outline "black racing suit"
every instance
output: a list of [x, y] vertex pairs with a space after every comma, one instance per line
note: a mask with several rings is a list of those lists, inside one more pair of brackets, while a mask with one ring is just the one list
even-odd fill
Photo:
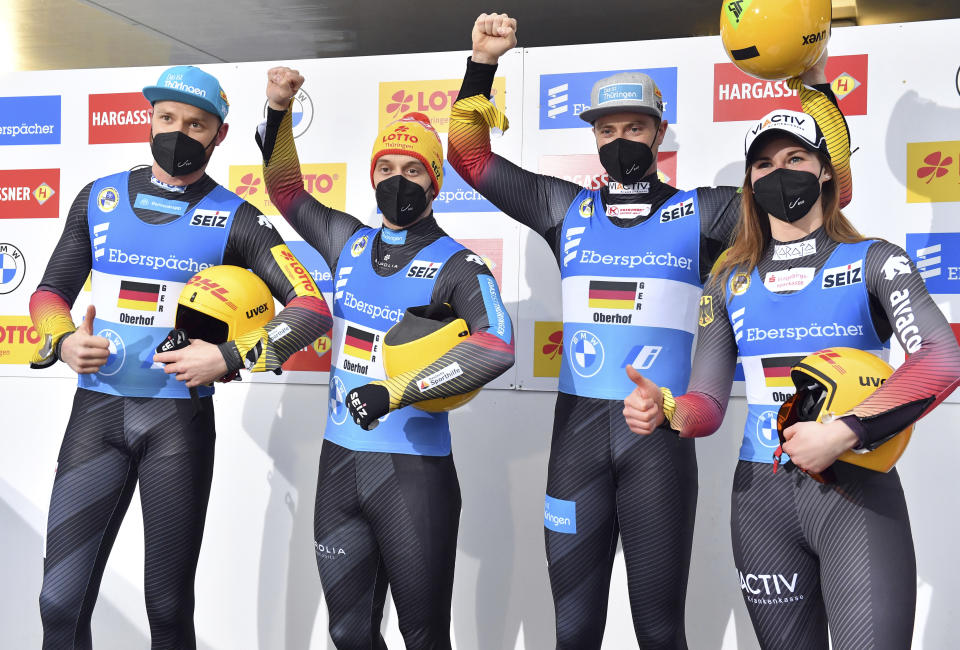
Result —
[[[578, 515], [576, 534], [565, 534], [545, 528], [546, 549], [556, 614], [558, 648], [600, 648], [605, 624], [611, 569], [619, 536], [623, 546], [635, 632], [642, 648], [685, 648], [684, 607], [697, 497], [697, 466], [694, 446], [663, 428], [651, 436], [636, 436], [625, 426], [621, 400], [598, 399], [558, 392], [548, 473], [547, 496], [576, 503]], [[449, 160], [458, 173], [507, 215], [534, 230], [546, 240], [560, 266], [564, 257], [563, 222], [569, 207], [582, 188], [574, 183], [524, 170], [490, 151], [489, 126], [469, 104], [489, 96], [496, 67], [470, 61], [450, 123]], [[738, 217], [740, 202], [737, 187], [698, 188], [700, 216], [699, 273], [702, 282], [727, 242]], [[651, 175], [638, 185], [648, 185], [646, 193], [614, 194], [603, 188], [603, 205], [649, 204], [646, 214], [658, 215], [661, 207], [679, 191]], [[607, 217], [629, 237], [629, 229], [647, 220]]]
[[[828, 632], [834, 648], [903, 649], [911, 646], [916, 601], [916, 564], [906, 504], [896, 468], [885, 474], [838, 461], [832, 467], [837, 481], [825, 486], [803, 475], [791, 462], [774, 474], [770, 463], [739, 460], [734, 478], [731, 519], [734, 559], [743, 596], [761, 646], [766, 649], [810, 650], [828, 647]], [[906, 350], [913, 325], [923, 342], [879, 389], [843, 418], [868, 448], [903, 429], [941, 402], [960, 382], [960, 350], [951, 329], [926, 290], [923, 280], [901, 248], [882, 240], [871, 243], [863, 263], [863, 281], [869, 294], [870, 323], [882, 341], [895, 333]], [[709, 282], [704, 297], [712, 306], [712, 319], [702, 319], [688, 394], [677, 397], [671, 426], [685, 436], [708, 435], [719, 428], [725, 411], [740, 347], [728, 316], [726, 283]], [[822, 269], [838, 245], [820, 228], [802, 241], [815, 240], [814, 246], [770, 240], [757, 268], [760, 278], [771, 278], [793, 267]], [[900, 260], [904, 266], [893, 271], [890, 260]], [[904, 310], [902, 298], [909, 295], [909, 312]], [[809, 255], [783, 252], [813, 250]]]
[[[187, 399], [118, 396], [79, 388], [60, 450], [49, 515], [43, 585], [40, 597], [45, 649], [91, 648], [90, 620], [106, 561], [137, 483], [143, 510], [145, 549], [145, 596], [153, 648], [194, 648], [194, 581], [213, 469], [215, 433], [212, 397], [202, 398], [198, 413]], [[277, 368], [290, 355], [328, 331], [332, 320], [325, 302], [313, 286], [309, 292], [294, 284], [270, 249], [286, 247], [278, 233], [252, 205], [244, 202], [238, 209], [228, 235], [222, 262], [252, 269], [287, 308], [246, 341], [229, 341], [219, 346], [230, 371], [241, 369], [253, 348], [261, 350], [258, 360], [264, 369]], [[48, 350], [36, 358], [45, 366], [54, 362], [64, 338], [74, 329], [69, 310], [79, 294], [92, 267], [92, 245], [86, 216], [92, 182], [79, 193], [69, 212], [63, 232], [39, 286], [31, 300], [31, 314]], [[159, 226], [190, 215], [197, 203], [217, 186], [207, 175], [180, 193], [153, 183], [150, 167], [131, 171], [128, 188], [131, 206], [140, 194], [189, 203], [182, 217], [135, 207], [134, 214], [145, 222]], [[289, 328], [289, 334], [271, 342], [269, 333], [278, 327]]]
[[[317, 562], [329, 614], [329, 632], [338, 648], [386, 648], [379, 630], [388, 582], [397, 608], [399, 627], [408, 648], [449, 648], [450, 613], [461, 494], [451, 453], [443, 456], [352, 450], [325, 439], [320, 458], [315, 511], [315, 543]], [[402, 408], [422, 399], [451, 396], [479, 388], [509, 368], [513, 362], [513, 340], [505, 341], [496, 336], [476, 278], [492, 274], [469, 250], [460, 250], [444, 263], [434, 285], [431, 303], [449, 303], [455, 314], [465, 320], [471, 334], [448, 352], [404, 381], [386, 380], [392, 408]], [[304, 191], [291, 125], [291, 113], [271, 110], [257, 137], [264, 156], [264, 175], [271, 199], [298, 233], [321, 254], [336, 278], [339, 257], [345, 245], [364, 224], [352, 216], [325, 206]], [[427, 246], [445, 235], [431, 215], [402, 232], [403, 243], [388, 244], [378, 231], [361, 259], [369, 259], [378, 277], [389, 277], [405, 267]], [[414, 389], [418, 381], [446, 365], [452, 357], [459, 360], [465, 382], [444, 384], [425, 392]], [[370, 300], [383, 300], [383, 296], [363, 297]]]

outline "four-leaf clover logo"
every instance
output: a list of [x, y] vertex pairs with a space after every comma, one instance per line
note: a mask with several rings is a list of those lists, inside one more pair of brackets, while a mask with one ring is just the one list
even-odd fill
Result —
[[405, 112], [408, 110], [413, 99], [412, 95], [406, 94], [404, 90], [399, 90], [391, 96], [392, 103], [388, 103], [386, 109], [387, 113], [393, 113], [395, 116], [401, 112]]
[[563, 353], [563, 333], [562, 329], [556, 331], [549, 335], [547, 344], [542, 347], [542, 352], [545, 356], [549, 354], [549, 359], [552, 360]]
[[924, 159], [924, 163], [929, 166], [921, 166], [917, 171], [917, 178], [927, 178], [926, 184], [928, 184], [935, 178], [939, 178], [949, 173], [949, 167], [953, 162], [952, 156], [943, 156], [942, 152], [937, 151], [927, 155]]
[[247, 173], [240, 180], [240, 185], [236, 188], [235, 193], [239, 196], [252, 195], [258, 192], [257, 186], [261, 183], [261, 179], [259, 177], [255, 177], [253, 173]]

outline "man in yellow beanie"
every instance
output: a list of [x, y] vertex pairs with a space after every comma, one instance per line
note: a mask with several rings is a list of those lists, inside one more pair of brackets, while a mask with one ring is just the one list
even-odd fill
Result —
[[[445, 234], [432, 215], [432, 203], [443, 182], [443, 148], [426, 115], [410, 112], [378, 133], [372, 152], [370, 176], [382, 216], [382, 228], [370, 228], [354, 217], [321, 204], [304, 190], [293, 135], [290, 102], [305, 80], [297, 71], [280, 67], [268, 71], [268, 116], [256, 135], [264, 158], [264, 177], [271, 200], [297, 232], [322, 255], [335, 277], [333, 351], [327, 423], [321, 452], [314, 521], [317, 562], [329, 615], [329, 631], [337, 647], [386, 648], [379, 630], [386, 591], [389, 582], [406, 648], [450, 648], [449, 621], [460, 506], [459, 486], [451, 453], [447, 414], [417, 410], [411, 404], [473, 392], [512, 366], [514, 359], [512, 326], [494, 280], [484, 262]], [[382, 345], [387, 330], [399, 321], [409, 306], [445, 304], [468, 325], [470, 334], [432, 363], [389, 379], [383, 370]]]

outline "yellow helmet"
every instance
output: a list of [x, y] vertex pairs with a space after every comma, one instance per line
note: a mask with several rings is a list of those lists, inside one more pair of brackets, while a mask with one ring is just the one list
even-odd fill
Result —
[[219, 265], [206, 268], [190, 278], [179, 297], [176, 318], [176, 327], [186, 330], [190, 338], [196, 338], [216, 344], [231, 340], [264, 325], [274, 317], [274, 300], [268, 287], [257, 275], [244, 268], [228, 265]]
[[[783, 431], [795, 422], [804, 421], [826, 422], [849, 413], [869, 396], [893, 374], [893, 367], [867, 351], [844, 347], [836, 347], [819, 351], [804, 358], [791, 369], [791, 378], [796, 388], [796, 394], [785, 402], [778, 415], [778, 429], [782, 438]], [[903, 453], [911, 437], [914, 425], [910, 424], [907, 428], [892, 437], [869, 453], [844, 452], [838, 460], [881, 472], [888, 472]]]
[[[465, 321], [454, 314], [452, 308], [446, 304], [432, 304], [408, 308], [400, 322], [393, 326], [384, 336], [383, 347], [383, 359], [386, 376], [391, 377], [413, 370], [423, 368], [437, 360], [470, 333]], [[480, 391], [477, 389], [468, 393], [418, 402], [412, 406], [428, 412], [439, 412], [452, 410], [470, 401]], [[429, 388], [428, 384], [421, 387], [423, 391]]]
[[832, 12], [832, 0], [723, 0], [720, 23], [720, 32], [725, 51], [736, 66], [749, 75], [763, 79], [773, 80], [799, 76], [814, 65], [825, 51], [830, 35]]

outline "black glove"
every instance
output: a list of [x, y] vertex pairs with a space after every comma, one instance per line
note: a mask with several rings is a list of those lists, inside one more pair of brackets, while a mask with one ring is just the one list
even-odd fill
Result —
[[368, 383], [349, 392], [346, 399], [346, 404], [355, 423], [365, 430], [371, 430], [377, 426], [377, 419], [389, 413], [390, 395], [386, 387], [372, 383]]

